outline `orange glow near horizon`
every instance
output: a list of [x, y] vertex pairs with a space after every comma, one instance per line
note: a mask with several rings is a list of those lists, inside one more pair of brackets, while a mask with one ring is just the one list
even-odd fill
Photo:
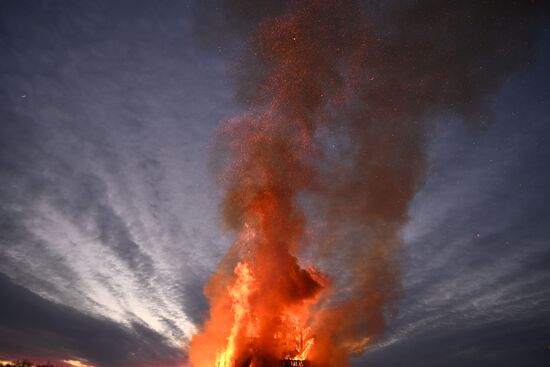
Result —
[[93, 365], [86, 363], [85, 363], [80, 360], [62, 360], [62, 362], [74, 367], [94, 367]]

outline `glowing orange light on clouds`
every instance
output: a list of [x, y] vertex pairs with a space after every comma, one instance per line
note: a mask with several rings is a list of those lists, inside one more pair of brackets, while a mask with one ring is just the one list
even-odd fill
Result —
[[[76, 367], [96, 367], [93, 365], [88, 363], [81, 360], [69, 359], [65, 360], [60, 361], [63, 365], [67, 366]], [[14, 360], [0, 360], [0, 366], [4, 366], [13, 365], [17, 363], [14, 358]], [[40, 364], [43, 362], [37, 362], [33, 359], [33, 365], [36, 364]], [[48, 364], [50, 363], [49, 361]]]
[[62, 360], [62, 362], [63, 362], [70, 366], [79, 367], [96, 367], [91, 364], [86, 363], [80, 360]]

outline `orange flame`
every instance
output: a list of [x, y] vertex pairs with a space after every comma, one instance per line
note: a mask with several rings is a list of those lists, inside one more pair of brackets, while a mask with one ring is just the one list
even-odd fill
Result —
[[248, 316], [248, 335], [250, 335], [253, 328], [252, 322], [249, 318], [250, 314], [250, 309], [249, 298], [254, 290], [254, 279], [249, 266], [245, 263], [238, 263], [235, 269], [235, 273], [237, 277], [234, 285], [229, 288], [228, 292], [232, 300], [232, 305], [231, 309], [233, 313], [234, 320], [229, 337], [227, 339], [227, 345], [224, 351], [218, 353], [215, 364], [216, 367], [232, 367], [235, 358], [236, 340], [244, 321]]

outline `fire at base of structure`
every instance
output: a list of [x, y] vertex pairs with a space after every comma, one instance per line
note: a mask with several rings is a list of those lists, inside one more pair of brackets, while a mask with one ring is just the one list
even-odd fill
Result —
[[282, 360], [281, 362], [281, 366], [284, 367], [309, 367], [309, 363], [307, 361], [303, 360]]

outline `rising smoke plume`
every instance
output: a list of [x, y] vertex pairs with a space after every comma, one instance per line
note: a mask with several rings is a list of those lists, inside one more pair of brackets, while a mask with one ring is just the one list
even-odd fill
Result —
[[191, 342], [189, 356], [193, 367], [234, 366], [279, 366], [281, 358], [308, 359], [316, 366], [347, 366], [349, 357], [361, 353], [383, 335], [386, 319], [400, 292], [399, 253], [403, 247], [399, 232], [407, 220], [408, 206], [426, 176], [426, 139], [436, 117], [460, 116], [466, 121], [483, 122], [490, 116], [490, 99], [506, 76], [529, 63], [539, 22], [545, 6], [535, 1], [395, 1], [363, 4], [352, 0], [318, 0], [278, 2], [262, 9], [263, 2], [222, 1], [221, 5], [229, 16], [228, 26], [248, 34], [249, 46], [239, 74], [238, 95], [249, 111], [223, 124], [218, 142], [224, 149], [222, 181], [226, 192], [221, 211], [226, 228], [236, 233], [237, 239], [204, 290], [211, 305], [209, 318]]

